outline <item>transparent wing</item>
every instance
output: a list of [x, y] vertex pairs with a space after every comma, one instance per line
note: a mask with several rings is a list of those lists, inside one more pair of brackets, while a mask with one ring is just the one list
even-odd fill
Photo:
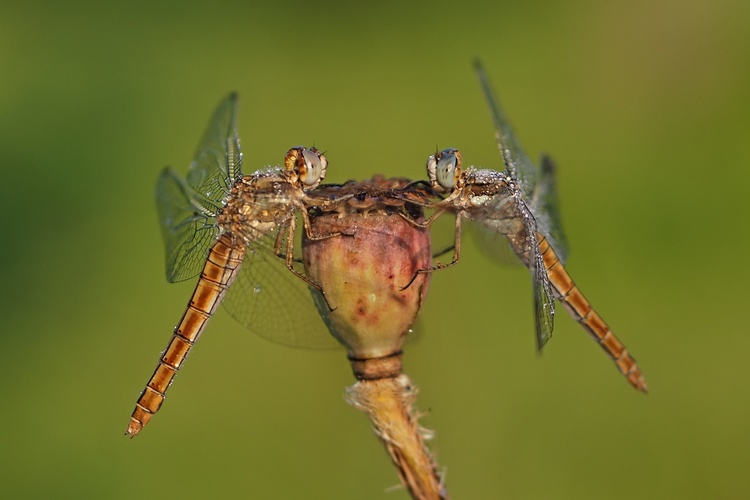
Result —
[[236, 126], [238, 97], [236, 93], [231, 93], [220, 103], [204, 133], [203, 137], [187, 174], [187, 184], [203, 197], [209, 205], [217, 205], [228, 193], [233, 184], [241, 177], [241, 166], [242, 156]]
[[279, 229], [263, 236], [249, 245], [242, 267], [237, 277], [227, 292], [223, 305], [230, 315], [251, 331], [267, 339], [287, 346], [320, 349], [328, 349], [341, 347], [329, 332], [315, 306], [311, 294], [318, 294], [317, 290], [310, 290], [306, 282], [291, 273], [286, 267], [284, 258], [277, 256], [274, 249], [279, 231], [286, 232], [288, 224], [282, 224]]
[[562, 227], [558, 201], [555, 171], [555, 165], [551, 158], [545, 155], [541, 158], [541, 168], [539, 182], [529, 206], [536, 218], [538, 230], [544, 234], [560, 259], [564, 264], [568, 252], [567, 243]]
[[[534, 301], [534, 312], [537, 346], [540, 351], [551, 337], [554, 327], [554, 308], [555, 304], [551, 285], [538, 248], [535, 237], [533, 247], [536, 247], [529, 252], [535, 256], [528, 265], [532, 281], [532, 289]], [[521, 262], [510, 244], [506, 236], [487, 229], [477, 224], [469, 224], [470, 231], [478, 242], [480, 250], [490, 259], [502, 265], [513, 266], [520, 266]]]
[[506, 234], [511, 247], [528, 267], [531, 275], [534, 304], [534, 314], [536, 331], [537, 347], [540, 351], [552, 335], [554, 327], [554, 320], [555, 304], [553, 292], [540, 250], [538, 242], [536, 221], [528, 208], [522, 201], [516, 199], [512, 210], [508, 210], [509, 213], [518, 213], [517, 224], [512, 225], [516, 227], [521, 226], [522, 230]]
[[475, 68], [492, 116], [497, 142], [507, 170], [518, 181], [527, 204], [537, 220], [538, 229], [547, 237], [563, 263], [567, 254], [567, 243], [562, 229], [558, 206], [554, 162], [548, 157], [543, 155], [540, 170], [526, 154], [515, 135], [499, 103], [495, 97], [488, 78], [480, 62], [475, 60]]
[[534, 237], [532, 238], [530, 262], [529, 267], [532, 279], [532, 288], [534, 299], [534, 310], [536, 330], [537, 346], [538, 350], [540, 351], [552, 335], [554, 327], [554, 321], [555, 303], [551, 285], [546, 270], [536, 237], [534, 232]]
[[522, 265], [517, 256], [509, 244], [507, 237], [504, 235], [487, 229], [479, 224], [473, 222], [467, 225], [466, 231], [475, 240], [480, 251], [489, 259], [501, 265], [511, 267], [518, 267]]
[[541, 349], [551, 336], [554, 328], [554, 296], [539, 249], [537, 237], [537, 230], [549, 237], [555, 250], [560, 249], [561, 256], [565, 255], [564, 240], [557, 207], [554, 167], [551, 161], [547, 160], [541, 172], [524, 151], [493, 92], [485, 71], [480, 62], [475, 60], [475, 69], [490, 110], [500, 151], [508, 174], [517, 180], [523, 200], [518, 207], [523, 216], [528, 245], [519, 253], [518, 243], [514, 244], [514, 235], [507, 234], [514, 250], [527, 264], [531, 272], [534, 298], [536, 329], [538, 349]]
[[493, 92], [488, 78], [481, 63], [477, 60], [473, 63], [489, 107], [495, 129], [496, 139], [508, 174], [518, 181], [524, 195], [530, 195], [534, 190], [537, 182], [538, 170], [536, 166], [526, 154], [516, 138], [508, 121]]
[[166, 275], [169, 282], [180, 281], [194, 277], [201, 271], [210, 246], [218, 235], [215, 217], [232, 185], [241, 175], [241, 153], [236, 129], [237, 95], [232, 93], [221, 102], [215, 111], [204, 134], [185, 181], [169, 167], [163, 171], [157, 182], [156, 194], [159, 219], [166, 250]]
[[166, 277], [169, 282], [177, 282], [195, 277], [203, 268], [210, 246], [219, 234], [214, 215], [201, 205], [205, 200], [191, 188], [171, 168], [165, 168], [157, 181], [156, 194], [159, 220], [165, 245], [166, 269]]
[[551, 337], [554, 327], [554, 317], [555, 305], [553, 292], [540, 250], [538, 241], [536, 220], [517, 189], [509, 186], [483, 205], [464, 209], [467, 217], [485, 229], [505, 237], [515, 255], [529, 268], [532, 280], [537, 343], [540, 350]]

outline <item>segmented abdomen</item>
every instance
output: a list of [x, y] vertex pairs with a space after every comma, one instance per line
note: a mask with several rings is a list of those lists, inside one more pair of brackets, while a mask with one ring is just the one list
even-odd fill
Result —
[[202, 332], [207, 322], [218, 307], [227, 289], [237, 274], [247, 247], [242, 243], [236, 246], [232, 246], [232, 235], [224, 234], [212, 246], [197, 286], [185, 311], [158, 363], [155, 371], [137, 401], [126, 434], [133, 437], [139, 433], [161, 406], [165, 398], [165, 393], [187, 356], [189, 351]]
[[590, 333], [603, 349], [614, 361], [618, 368], [634, 387], [640, 391], [647, 392], [647, 386], [642, 373], [635, 360], [629, 353], [621, 341], [617, 338], [609, 327], [594, 309], [575, 284], [555, 252], [543, 235], [537, 233], [538, 242], [550, 282], [555, 290], [557, 297], [564, 305], [570, 314]]

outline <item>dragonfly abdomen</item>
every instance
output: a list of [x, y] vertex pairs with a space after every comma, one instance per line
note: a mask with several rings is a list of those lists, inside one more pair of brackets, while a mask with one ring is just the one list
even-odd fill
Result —
[[607, 324], [594, 309], [575, 284], [554, 250], [542, 234], [537, 233], [539, 247], [549, 279], [555, 291], [556, 296], [562, 303], [574, 319], [580, 323], [584, 328], [599, 344], [602, 348], [614, 361], [620, 371], [636, 389], [647, 393], [647, 386], [642, 373], [635, 360], [629, 353], [624, 345], [615, 335]]
[[246, 248], [243, 243], [234, 247], [231, 235], [225, 234], [218, 239], [211, 248], [200, 279], [180, 322], [175, 328], [174, 332], [151, 378], [138, 399], [126, 433], [132, 437], [138, 434], [151, 418], [160, 408], [164, 401], [166, 391], [186, 358], [191, 348], [202, 332], [207, 322], [220, 304], [224, 294], [239, 270]]

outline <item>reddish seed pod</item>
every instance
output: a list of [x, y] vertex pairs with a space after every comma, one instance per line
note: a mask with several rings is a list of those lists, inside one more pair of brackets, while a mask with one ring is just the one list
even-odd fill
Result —
[[323, 239], [304, 239], [303, 252], [307, 276], [323, 287], [329, 306], [317, 295], [318, 308], [332, 333], [346, 348], [350, 358], [359, 359], [383, 358], [400, 352], [402, 344], [424, 301], [430, 274], [421, 274], [405, 289], [418, 270], [431, 268], [431, 251], [429, 231], [410, 222], [391, 209], [376, 206], [376, 210], [363, 211], [353, 210], [342, 217], [339, 212], [325, 213], [311, 218], [311, 230], [314, 235], [343, 234]]

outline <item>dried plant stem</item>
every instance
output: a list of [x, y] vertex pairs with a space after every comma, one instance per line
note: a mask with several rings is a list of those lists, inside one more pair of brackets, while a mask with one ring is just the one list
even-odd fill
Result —
[[382, 441], [396, 466], [401, 480], [415, 499], [448, 499], [447, 495], [435, 462], [425, 444], [425, 440], [431, 437], [431, 433], [419, 425], [413, 407], [417, 390], [406, 375], [401, 374], [395, 377], [382, 378], [374, 380], [361, 380], [347, 389], [347, 400], [358, 409], [367, 413], [373, 424], [376, 433]]
[[441, 478], [425, 444], [428, 433], [419, 426], [413, 407], [416, 391], [407, 376], [402, 374], [401, 347], [424, 301], [430, 275], [418, 272], [432, 266], [430, 234], [426, 227], [413, 221], [424, 221], [419, 206], [408, 207], [403, 198], [392, 195], [394, 189], [411, 185], [407, 180], [377, 178], [368, 181], [331, 189], [329, 197], [340, 198], [350, 190], [351, 197], [335, 210], [315, 212], [310, 218], [311, 235], [340, 235], [327, 238], [313, 238], [304, 233], [303, 252], [306, 274], [325, 291], [325, 303], [320, 294], [314, 294], [320, 313], [334, 336], [345, 346], [357, 383], [347, 389], [348, 401], [368, 415], [397, 468], [401, 480], [415, 499], [434, 500], [447, 498]]

